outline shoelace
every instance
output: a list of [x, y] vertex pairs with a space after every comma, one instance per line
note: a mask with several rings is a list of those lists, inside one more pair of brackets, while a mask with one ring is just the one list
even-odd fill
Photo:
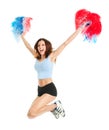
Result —
[[64, 112], [64, 110], [62, 108], [58, 107], [57, 106], [56, 111], [59, 112], [61, 114], [65, 113]]

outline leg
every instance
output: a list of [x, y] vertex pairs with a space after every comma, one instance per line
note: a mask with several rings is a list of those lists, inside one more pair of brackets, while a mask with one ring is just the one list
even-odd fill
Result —
[[56, 104], [47, 105], [52, 101], [56, 98], [56, 97], [49, 94], [44, 94], [41, 96], [36, 98], [33, 102], [28, 112], [28, 116], [29, 118], [33, 118], [38, 116], [46, 112], [54, 110], [57, 106]]

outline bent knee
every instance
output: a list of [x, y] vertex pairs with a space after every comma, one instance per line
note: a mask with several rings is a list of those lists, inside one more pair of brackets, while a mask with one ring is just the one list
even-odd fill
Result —
[[33, 118], [37, 117], [38, 113], [37, 115], [37, 112], [30, 111], [27, 113], [27, 117], [30, 119], [34, 119]]

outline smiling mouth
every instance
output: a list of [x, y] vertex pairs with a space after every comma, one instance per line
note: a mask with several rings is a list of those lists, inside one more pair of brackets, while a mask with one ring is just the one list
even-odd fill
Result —
[[40, 52], [43, 52], [45, 50], [40, 50]]
[[40, 53], [43, 53], [45, 51], [43, 50], [39, 50]]

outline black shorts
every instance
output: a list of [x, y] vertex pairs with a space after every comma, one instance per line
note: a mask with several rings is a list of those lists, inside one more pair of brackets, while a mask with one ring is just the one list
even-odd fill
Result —
[[50, 83], [42, 87], [38, 86], [38, 96], [40, 96], [46, 93], [52, 95], [53, 96], [57, 96], [57, 90], [53, 82]]

